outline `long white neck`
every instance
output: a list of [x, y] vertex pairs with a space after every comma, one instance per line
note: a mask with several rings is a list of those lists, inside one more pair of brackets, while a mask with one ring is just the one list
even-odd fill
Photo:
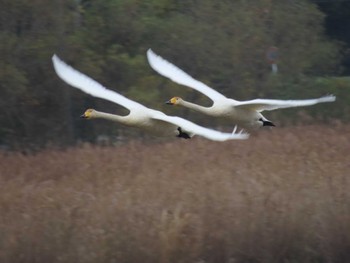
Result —
[[109, 120], [122, 123], [124, 124], [128, 124], [128, 116], [122, 116], [108, 113], [97, 111], [95, 111], [94, 114], [93, 118], [100, 118]]
[[210, 109], [212, 108], [210, 107], [206, 107], [199, 105], [183, 100], [180, 100], [182, 101], [178, 104], [188, 108], [192, 109], [196, 111], [201, 112], [205, 114], [211, 115], [211, 113], [212, 113]]

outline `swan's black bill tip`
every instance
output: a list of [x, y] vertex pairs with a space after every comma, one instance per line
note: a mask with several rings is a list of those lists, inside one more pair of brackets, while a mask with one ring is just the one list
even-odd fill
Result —
[[170, 101], [172, 100], [169, 100], [164, 103], [168, 105], [172, 105], [174, 104]]

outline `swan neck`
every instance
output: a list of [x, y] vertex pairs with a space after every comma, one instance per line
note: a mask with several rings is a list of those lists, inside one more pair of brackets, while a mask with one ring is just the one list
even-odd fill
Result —
[[188, 108], [201, 112], [209, 113], [209, 109], [210, 108], [206, 107], [199, 105], [183, 100], [182, 100], [180, 104], [181, 105]]
[[118, 122], [124, 123], [125, 121], [125, 117], [123, 116], [107, 113], [103, 112], [95, 111], [95, 115], [94, 118], [99, 118], [113, 121]]

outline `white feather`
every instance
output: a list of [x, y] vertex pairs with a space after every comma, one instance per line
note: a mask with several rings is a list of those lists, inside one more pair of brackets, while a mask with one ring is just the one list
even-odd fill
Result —
[[173, 98], [175, 102], [169, 104], [177, 104], [214, 117], [223, 117], [232, 121], [236, 124], [248, 129], [263, 126], [269, 122], [260, 112], [267, 110], [273, 110], [281, 108], [287, 108], [313, 105], [318, 103], [331, 102], [335, 101], [336, 97], [332, 95], [325, 96], [320, 98], [301, 100], [285, 100], [263, 99], [257, 99], [246, 101], [239, 101], [228, 98], [201, 82], [193, 78], [179, 68], [157, 55], [150, 49], [147, 52], [147, 57], [150, 65], [155, 71], [179, 84], [187, 86], [200, 92], [212, 99], [214, 103], [211, 107], [205, 107], [192, 103], [186, 101], [178, 97]]
[[236, 139], [247, 139], [249, 135], [247, 134], [224, 133], [206, 128], [193, 123], [180, 117], [168, 116], [161, 112], [156, 110], [150, 109], [121, 95], [114, 91], [109, 90], [94, 80], [71, 67], [54, 55], [52, 59], [55, 71], [60, 78], [70, 85], [86, 93], [99, 98], [105, 99], [120, 105], [130, 110], [130, 114], [126, 116], [121, 116], [94, 111], [94, 114], [102, 118], [118, 121], [123, 123], [150, 131], [159, 131], [170, 132], [166, 135], [172, 136], [175, 135], [179, 127], [185, 132], [202, 136], [211, 140], [222, 141]]
[[164, 76], [179, 84], [187, 86], [192, 88], [202, 93], [207, 96], [214, 101], [220, 99], [226, 98], [226, 97], [208, 86], [201, 82], [195, 79], [177, 67], [156, 54], [150, 49], [148, 49], [147, 54], [148, 61], [150, 65], [155, 71]]

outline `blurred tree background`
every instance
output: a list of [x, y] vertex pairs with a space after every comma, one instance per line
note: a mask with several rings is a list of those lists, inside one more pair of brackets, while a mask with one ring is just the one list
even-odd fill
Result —
[[[68, 86], [56, 76], [51, 63], [51, 56], [56, 53], [69, 64], [100, 82], [104, 85], [148, 106], [176, 115], [183, 116], [203, 125], [213, 127], [220, 125], [217, 120], [182, 109], [164, 106], [163, 102], [176, 94], [198, 103], [208, 105], [210, 101], [198, 93], [170, 82], [153, 71], [145, 60], [148, 47], [190, 74], [226, 95], [239, 100], [256, 98], [301, 99], [323, 96], [328, 93], [334, 93], [338, 99], [337, 104], [324, 104], [309, 108], [278, 111], [269, 113], [279, 125], [289, 125], [295, 123], [337, 121], [348, 122], [350, 118], [350, 79], [344, 75], [350, 74], [350, 36], [349, 25], [350, 1], [304, 0], [287, 1], [271, 0], [238, 1], [218, 0], [148, 0], [56, 0], [48, 1], [0, 0], [0, 87], [1, 91], [0, 144], [3, 148], [17, 149], [26, 148], [36, 149], [49, 145], [61, 146], [74, 144], [80, 141], [96, 141], [99, 135], [105, 135], [109, 138], [118, 138], [125, 132], [132, 137], [132, 132], [117, 125], [102, 121], [83, 121], [78, 118], [86, 108], [91, 107], [114, 113], [126, 112], [118, 106], [92, 97]], [[278, 73], [273, 75], [266, 54], [270, 47], [278, 47]]]

